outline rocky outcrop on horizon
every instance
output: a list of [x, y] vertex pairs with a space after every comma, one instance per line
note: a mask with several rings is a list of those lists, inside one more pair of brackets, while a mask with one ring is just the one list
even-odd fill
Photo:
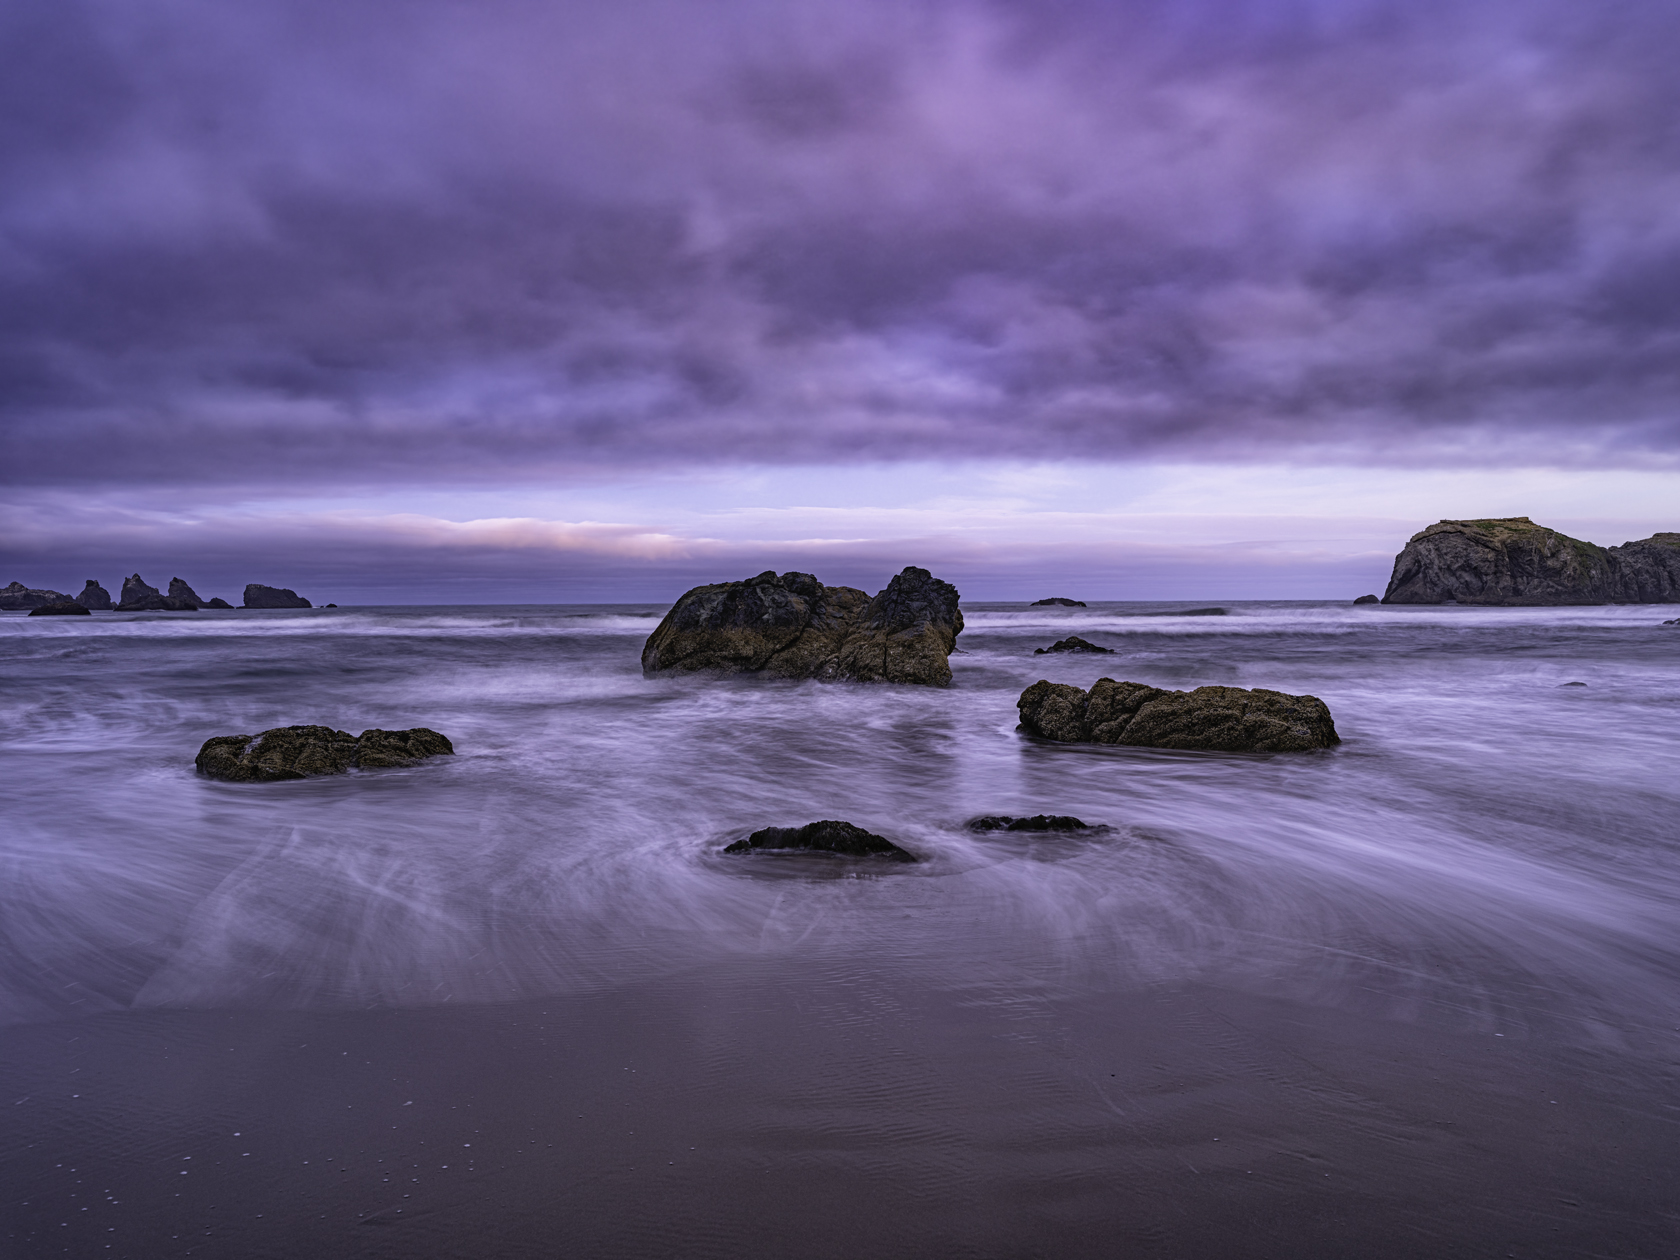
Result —
[[75, 597], [75, 601], [91, 611], [111, 611], [114, 606], [112, 598], [107, 590], [94, 579], [86, 579], [83, 591]]
[[298, 595], [288, 588], [277, 588], [255, 583], [245, 586], [243, 598], [243, 608], [254, 609], [308, 608], [314, 607], [309, 600]]
[[807, 851], [857, 857], [880, 857], [900, 862], [916, 862], [915, 856], [885, 838], [846, 821], [822, 820], [799, 827], [767, 827], [754, 832], [748, 837], [726, 846], [723, 853], [738, 854], [756, 851]]
[[896, 682], [945, 687], [952, 678], [948, 658], [964, 625], [955, 587], [912, 565], [904, 569], [873, 599], [857, 588], [825, 586], [811, 574], [766, 572], [748, 580], [695, 587], [683, 595], [647, 640], [641, 658], [645, 674], [669, 671], [758, 672], [781, 678]]
[[1440, 521], [1413, 536], [1396, 559], [1383, 604], [1459, 604], [1541, 606], [1680, 602], [1680, 533], [1662, 533], [1606, 549], [1533, 523], [1528, 517]]
[[173, 594], [165, 595], [145, 582], [136, 572], [124, 580], [120, 599], [116, 606], [116, 611], [197, 611], [199, 604], [196, 599], [183, 599]]
[[1044, 606], [1087, 607], [1085, 602], [1063, 597], [1051, 597], [1033, 601], [1032, 607]]
[[1115, 654], [1115, 649], [1098, 646], [1078, 636], [1070, 636], [1047, 647], [1035, 649], [1034, 654], [1074, 653]]
[[50, 589], [25, 587], [21, 582], [14, 581], [0, 590], [0, 610], [25, 611], [49, 605], [71, 602], [70, 596]]
[[1299, 751], [1327, 747], [1340, 742], [1327, 706], [1319, 698], [1259, 689], [1207, 685], [1186, 693], [1101, 677], [1088, 692], [1077, 687], [1042, 680], [1027, 688], [1018, 699], [1021, 727], [1032, 734], [1058, 742], [1088, 742], [1122, 746], [1233, 752]]
[[90, 610], [74, 600], [66, 600], [39, 606], [30, 610], [28, 616], [81, 615], [91, 616]]
[[1362, 605], [1379, 604], [1381, 601], [1380, 597], [1374, 594], [1367, 594], [1355, 598], [1352, 602], [1356, 605]]
[[344, 773], [355, 768], [362, 770], [406, 766], [436, 755], [453, 755], [454, 749], [448, 738], [426, 727], [391, 731], [373, 728], [357, 736], [325, 726], [300, 725], [267, 730], [255, 736], [245, 735], [213, 737], [204, 743], [195, 760], [195, 767], [206, 776], [231, 782], [270, 782]]

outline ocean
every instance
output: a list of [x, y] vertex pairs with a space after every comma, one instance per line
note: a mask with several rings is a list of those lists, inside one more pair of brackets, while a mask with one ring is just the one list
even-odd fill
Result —
[[[664, 606], [409, 607], [0, 619], [0, 1256], [549, 1257], [1671, 1256], [1680, 1254], [1680, 638], [1672, 607], [1474, 608], [1237, 601], [1221, 616], [1183, 616], [1192, 604], [968, 605], [950, 689], [641, 675], [638, 652]], [[1343, 743], [1319, 753], [1241, 755], [1044, 744], [1016, 731], [1016, 695], [1040, 677], [1087, 686], [1102, 675], [1179, 689], [1214, 683], [1314, 694], [1329, 704]], [[277, 784], [212, 783], [192, 768], [204, 739], [297, 723], [441, 730], [458, 753], [409, 768]], [[749, 830], [834, 818], [883, 834], [920, 858], [913, 866], [805, 855], [721, 855]], [[1076, 814], [1093, 829], [1071, 834], [972, 832], [976, 815]], [[1071, 633], [1117, 650], [1113, 656], [1033, 655]]]

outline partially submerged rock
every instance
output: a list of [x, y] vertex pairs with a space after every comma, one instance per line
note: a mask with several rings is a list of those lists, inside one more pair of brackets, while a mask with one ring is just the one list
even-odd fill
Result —
[[763, 672], [775, 677], [949, 685], [951, 674], [948, 658], [964, 625], [955, 587], [914, 566], [904, 568], [874, 599], [854, 588], [825, 586], [810, 574], [766, 572], [748, 580], [697, 587], [685, 593], [647, 640], [641, 656], [645, 674], [669, 671]]
[[1266, 690], [1207, 685], [1188, 692], [1166, 690], [1137, 683], [1101, 678], [1087, 692], [1075, 686], [1039, 681], [1024, 691], [1018, 701], [1021, 726], [1030, 733], [1059, 742], [1089, 742], [1125, 746], [1236, 752], [1302, 751], [1340, 743], [1327, 706], [1317, 698]]
[[399, 731], [365, 730], [359, 738], [327, 726], [300, 725], [267, 730], [256, 736], [244, 735], [213, 737], [205, 742], [195, 760], [196, 769], [210, 777], [233, 782], [260, 782], [297, 779], [343, 773], [353, 769], [373, 769], [409, 765], [431, 756], [454, 754], [451, 742], [438, 732], [423, 727]]
[[1050, 606], [1083, 607], [1087, 606], [1085, 602], [1063, 597], [1051, 597], [1034, 601], [1031, 606]]
[[312, 608], [311, 602], [287, 588], [278, 588], [252, 583], [245, 587], [243, 598], [243, 607], [250, 609]]
[[1068, 832], [1094, 830], [1091, 826], [1074, 816], [1042, 815], [1027, 817], [1005, 816], [984, 816], [972, 820], [967, 824], [970, 830], [978, 832], [1005, 831], [1012, 832]]
[[1378, 604], [1381, 602], [1380, 597], [1374, 594], [1365, 594], [1354, 599], [1352, 602], [1356, 605]]
[[204, 607], [217, 610], [230, 609], [233, 607], [228, 601], [219, 597], [213, 597], [205, 603]]
[[0, 590], [0, 610], [25, 611], [49, 605], [70, 602], [70, 596], [56, 591], [42, 588], [27, 588], [21, 582], [14, 581]]
[[1093, 644], [1078, 636], [1071, 636], [1053, 644], [1049, 647], [1035, 649], [1035, 654], [1065, 653], [1069, 652], [1082, 653], [1114, 654], [1115, 650]]
[[42, 605], [31, 610], [28, 616], [81, 615], [90, 616], [92, 612], [88, 608], [73, 600], [66, 600], [62, 602]]
[[113, 609], [113, 601], [108, 591], [94, 579], [88, 579], [82, 592], [75, 597], [76, 601], [89, 610], [108, 611]]
[[1562, 605], [1680, 602], [1680, 533], [1662, 533], [1607, 549], [1538, 525], [1525, 517], [1441, 521], [1413, 536], [1398, 556], [1382, 603], [1391, 604]]
[[846, 856], [881, 857], [900, 862], [915, 862], [914, 856], [885, 838], [844, 821], [822, 820], [798, 828], [768, 827], [754, 832], [747, 838], [728, 845], [723, 852], [729, 855], [764, 850], [777, 851], [798, 850], [830, 853]]

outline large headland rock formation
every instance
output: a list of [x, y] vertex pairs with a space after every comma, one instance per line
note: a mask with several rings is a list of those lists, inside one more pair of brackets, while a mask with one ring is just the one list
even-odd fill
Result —
[[1570, 537], [1523, 517], [1477, 520], [1443, 520], [1414, 535], [1396, 559], [1383, 604], [1437, 604], [1454, 601], [1460, 604], [1537, 606], [1680, 602], [1680, 533], [1666, 532], [1607, 548]]
[[647, 674], [670, 671], [757, 672], [780, 678], [895, 682], [946, 687], [952, 678], [948, 658], [963, 627], [957, 588], [912, 565], [896, 576], [873, 598], [857, 588], [824, 586], [813, 574], [767, 572], [746, 580], [695, 587], [682, 596], [645, 643], [641, 658]]

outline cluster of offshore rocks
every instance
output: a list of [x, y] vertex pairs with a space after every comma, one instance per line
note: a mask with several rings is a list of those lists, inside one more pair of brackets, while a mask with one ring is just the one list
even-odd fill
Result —
[[[47, 589], [29, 588], [15, 581], [0, 590], [0, 610], [29, 610], [31, 615], [84, 615], [96, 611], [195, 611], [207, 609], [230, 609], [234, 606], [219, 597], [203, 599], [180, 577], [171, 578], [166, 594], [149, 585], [136, 573], [123, 580], [120, 600], [114, 601], [108, 591], [94, 579], [88, 579], [82, 592], [74, 596]], [[310, 608], [312, 603], [289, 589], [249, 583], [245, 588], [242, 607], [249, 609]]]
[[[1680, 602], [1680, 533], [1668, 532], [1606, 548], [1536, 525], [1527, 517], [1442, 521], [1414, 535], [1397, 557], [1391, 579], [1381, 604], [1443, 604], [1550, 606]], [[1360, 597], [1355, 603], [1378, 603], [1375, 595]]]

